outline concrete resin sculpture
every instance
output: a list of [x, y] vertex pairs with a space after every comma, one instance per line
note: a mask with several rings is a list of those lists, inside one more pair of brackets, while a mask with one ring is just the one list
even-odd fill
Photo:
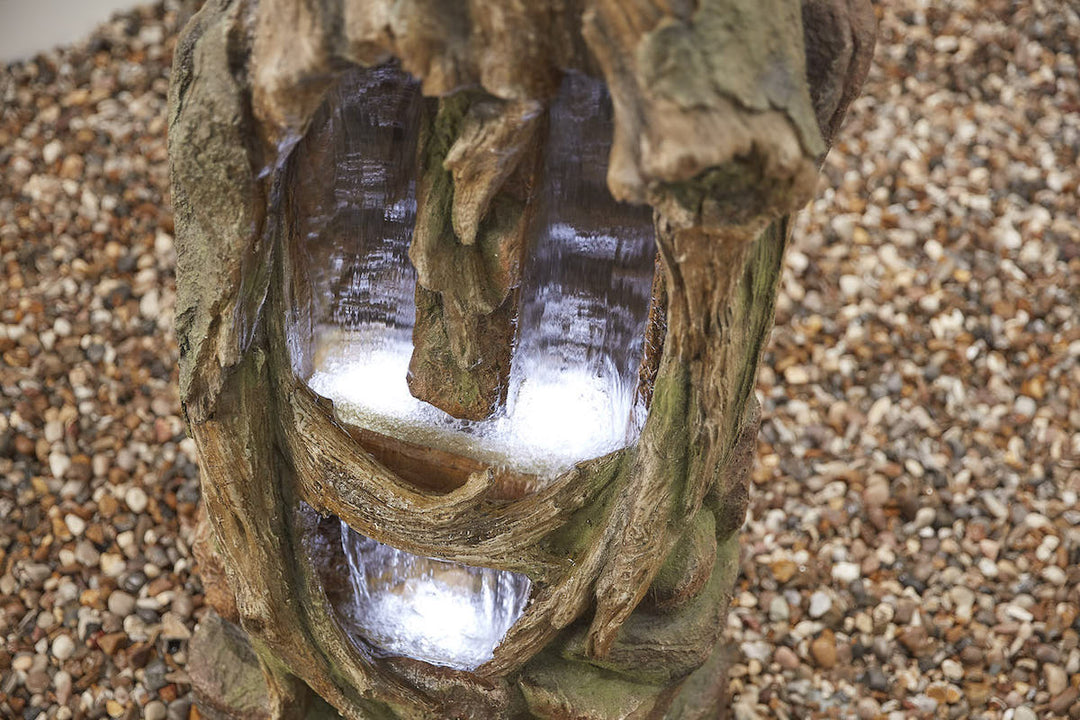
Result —
[[206, 617], [190, 651], [193, 681], [207, 716], [298, 718], [331, 706], [345, 718], [716, 718], [725, 703], [724, 619], [735, 576], [758, 418], [753, 380], [770, 327], [790, 215], [811, 197], [820, 163], [869, 67], [874, 21], [868, 0], [535, 0], [210, 0], [189, 22], [177, 47], [170, 101], [169, 131], [178, 254], [177, 326], [184, 411], [200, 455], [205, 522], [199, 556], [208, 598], [220, 614]]

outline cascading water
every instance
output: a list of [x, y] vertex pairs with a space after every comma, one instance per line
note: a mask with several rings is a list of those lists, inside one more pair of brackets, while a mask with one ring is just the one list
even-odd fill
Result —
[[345, 550], [353, 569], [351, 578], [356, 594], [356, 603], [349, 613], [369, 643], [390, 654], [401, 655], [459, 669], [472, 670], [491, 658], [495, 648], [524, 610], [530, 591], [529, 580], [521, 574], [468, 566], [410, 555], [350, 531], [343, 535]]
[[[550, 479], [577, 463], [635, 442], [646, 414], [636, 390], [654, 266], [655, 247], [649, 209], [615, 203], [606, 189], [605, 176], [612, 129], [612, 108], [602, 82], [569, 75], [551, 109], [539, 210], [524, 268], [518, 328], [506, 404], [483, 421], [459, 420], [411, 395], [406, 380], [412, 347], [416, 274], [407, 254], [415, 213], [416, 144], [422, 102], [416, 82], [393, 65], [351, 72], [330, 97], [300, 148], [295, 205], [308, 209], [296, 222], [310, 282], [312, 339], [308, 356], [296, 365], [314, 391], [330, 399], [340, 420], [401, 441], [454, 453], [500, 468]], [[357, 597], [348, 613], [361, 637], [381, 651], [469, 670], [485, 661], [525, 607], [531, 585], [523, 575], [420, 558], [372, 541], [343, 526], [343, 543]]]
[[383, 67], [357, 76], [337, 90], [328, 120], [333, 147], [325, 152], [332, 163], [306, 192], [322, 193], [302, 229], [308, 243], [318, 308], [311, 389], [333, 400], [336, 412], [344, 421], [397, 438], [465, 455], [496, 466], [551, 478], [579, 461], [618, 449], [636, 440], [645, 414], [635, 393], [650, 293], [655, 250], [649, 209], [617, 204], [606, 190], [605, 175], [611, 132], [611, 107], [602, 84], [575, 75], [568, 79], [552, 111], [545, 161], [543, 194], [533, 247], [526, 260], [518, 336], [506, 406], [486, 421], [459, 420], [411, 395], [406, 380], [413, 339], [415, 272], [406, 256], [415, 209], [415, 149], [420, 101], [416, 85], [393, 67]]

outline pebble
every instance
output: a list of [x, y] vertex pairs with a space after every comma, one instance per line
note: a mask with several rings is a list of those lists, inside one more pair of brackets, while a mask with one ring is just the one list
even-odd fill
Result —
[[890, 683], [880, 668], [876, 666], [872, 666], [868, 669], [867, 676], [867, 684], [870, 689], [877, 692], [885, 692], [889, 690]]
[[831, 631], [826, 630], [818, 637], [813, 640], [810, 647], [811, 653], [815, 661], [818, 666], [827, 669], [834, 667], [836, 664], [838, 655], [835, 638]]
[[86, 522], [79, 516], [72, 514], [67, 514], [64, 519], [65, 524], [72, 535], [78, 537], [82, 535], [86, 527]]
[[108, 611], [121, 618], [128, 616], [134, 612], [136, 603], [135, 598], [129, 594], [120, 590], [115, 590], [109, 595], [107, 603]]
[[98, 647], [109, 656], [115, 655], [119, 649], [127, 643], [127, 636], [126, 632], [113, 632], [98, 637], [97, 642]]
[[809, 382], [810, 378], [808, 371], [804, 368], [800, 366], [789, 366], [784, 372], [784, 378], [787, 383], [791, 385], [803, 385]]
[[141, 513], [146, 509], [148, 502], [148, 497], [143, 489], [136, 486], [132, 486], [125, 492], [125, 502], [131, 511], [137, 513]]
[[63, 480], [71, 466], [71, 459], [66, 455], [58, 452], [54, 452], [48, 457], [50, 471], [57, 480]]
[[844, 584], [848, 584], [855, 581], [861, 577], [861, 571], [858, 564], [847, 562], [837, 562], [832, 569], [832, 576], [835, 581]]
[[927, 632], [925, 628], [921, 626], [908, 626], [901, 631], [897, 636], [899, 643], [913, 656], [918, 656], [923, 654], [926, 648], [927, 636]]
[[1059, 694], [1052, 697], [1049, 704], [1050, 710], [1057, 714], [1064, 714], [1080, 697], [1080, 690], [1075, 686], [1071, 686]]
[[811, 595], [809, 604], [808, 613], [811, 618], [820, 618], [832, 608], [832, 600], [828, 593], [821, 591], [816, 591]]
[[123, 574], [126, 569], [126, 563], [121, 555], [112, 553], [104, 553], [100, 555], [100, 567], [104, 576], [112, 578], [116, 578]]
[[56, 695], [57, 702], [61, 705], [66, 705], [72, 693], [73, 683], [71, 674], [65, 670], [60, 670], [53, 676], [53, 685]]
[[1008, 517], [1008, 509], [992, 492], [985, 492], [982, 496], [983, 502], [990, 513], [995, 517], [999, 519], [1004, 519]]
[[169, 703], [167, 711], [167, 720], [189, 720], [191, 711], [191, 701], [186, 699], [179, 699]]
[[1010, 604], [1006, 607], [1006, 611], [1009, 617], [1022, 622], [1029, 623], [1035, 618], [1032, 613], [1026, 609], [1016, 604]]
[[42, 693], [50, 686], [50, 679], [47, 672], [43, 670], [32, 670], [28, 673], [24, 684], [31, 693]]
[[1047, 664], [1043, 666], [1043, 674], [1046, 684], [1047, 691], [1053, 696], [1059, 695], [1065, 691], [1068, 685], [1068, 677], [1064, 669], [1057, 665], [1051, 664]]
[[780, 595], [776, 595], [771, 599], [769, 607], [769, 619], [774, 622], [786, 622], [790, 615], [790, 609], [788, 604], [784, 597]]
[[52, 655], [61, 661], [69, 659], [73, 655], [75, 648], [74, 642], [70, 637], [64, 634], [60, 634], [54, 640], [52, 644]]
[[166, 612], [162, 617], [162, 637], [168, 640], [186, 640], [190, 638], [192, 634], [190, 630], [187, 626], [177, 614], [172, 612]]
[[798, 656], [791, 649], [786, 646], [779, 646], [776, 650], [773, 656], [774, 660], [783, 668], [787, 670], [793, 670], [800, 666], [800, 662]]
[[859, 720], [875, 720], [879, 715], [881, 711], [881, 707], [876, 699], [868, 697], [864, 697], [859, 699], [856, 705], [856, 715]]
[[84, 540], [77, 543], [74, 553], [75, 560], [80, 564], [87, 567], [97, 566], [100, 560], [100, 554], [90, 542]]
[[175, 596], [171, 604], [171, 610], [179, 617], [186, 620], [191, 617], [194, 610], [194, 603], [191, 597], [185, 594]]
[[1019, 415], [1026, 418], [1029, 418], [1034, 415], [1037, 409], [1037, 403], [1033, 398], [1022, 395], [1016, 399], [1014, 406], [1014, 411]]

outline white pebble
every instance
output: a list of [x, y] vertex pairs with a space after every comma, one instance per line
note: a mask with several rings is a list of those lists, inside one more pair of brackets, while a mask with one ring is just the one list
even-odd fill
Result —
[[53, 656], [62, 661], [71, 657], [75, 648], [74, 643], [68, 635], [61, 634], [52, 642], [52, 652]]
[[808, 383], [810, 379], [808, 371], [803, 366], [794, 365], [784, 369], [784, 376], [786, 383], [793, 385], [800, 385]]
[[788, 604], [782, 595], [775, 595], [770, 603], [769, 610], [769, 617], [772, 622], [786, 622], [790, 616], [790, 609]]
[[1015, 604], [1009, 604], [1006, 609], [1008, 616], [1016, 620], [1023, 622], [1031, 622], [1034, 618], [1031, 612]]
[[914, 529], [917, 530], [932, 525], [936, 518], [936, 510], [931, 507], [923, 507], [918, 510], [912, 524]]
[[810, 600], [808, 613], [811, 618], [817, 619], [821, 617], [832, 608], [832, 601], [828, 594], [823, 591], [817, 591], [812, 594]]
[[994, 495], [990, 491], [986, 491], [981, 496], [984, 503], [988, 511], [997, 518], [1002, 520], [1008, 517], [1008, 510], [1004, 504]]
[[943, 660], [941, 665], [944, 675], [951, 680], [959, 680], [963, 678], [964, 674], [963, 666], [957, 661], [948, 657], [947, 659]]
[[929, 239], [923, 246], [924, 251], [929, 258], [933, 261], [936, 262], [940, 261], [943, 255], [943, 247], [936, 239]]
[[148, 498], [145, 492], [139, 486], [132, 486], [125, 494], [125, 501], [131, 511], [138, 514], [143, 512], [147, 508]]
[[62, 479], [72, 464], [70, 458], [60, 452], [55, 452], [49, 455], [49, 465], [52, 475], [57, 479]]
[[51, 164], [58, 159], [63, 150], [63, 144], [58, 140], [54, 140], [46, 144], [42, 149], [42, 159], [47, 164]]
[[1057, 586], [1065, 586], [1067, 579], [1066, 573], [1059, 567], [1055, 565], [1049, 565], [1042, 570], [1040, 574], [1042, 578], [1052, 585]]
[[122, 556], [112, 553], [105, 553], [101, 555], [99, 563], [102, 571], [107, 577], [117, 578], [126, 570], [126, 563]]
[[849, 562], [839, 562], [834, 565], [831, 572], [833, 579], [840, 583], [847, 584], [853, 582], [861, 577], [861, 572], [858, 564]]
[[147, 319], [156, 319], [160, 312], [160, 303], [158, 291], [155, 289], [150, 289], [141, 299], [139, 305], [140, 314]]
[[70, 532], [77, 537], [82, 535], [86, 527], [86, 522], [80, 517], [74, 514], [67, 514], [64, 519], [65, 524]]
[[51, 443], [55, 443], [59, 441], [63, 438], [64, 428], [63, 423], [58, 420], [53, 420], [45, 423], [44, 430], [44, 437], [47, 442]]
[[111, 592], [107, 602], [108, 611], [119, 617], [125, 617], [134, 612], [136, 606], [135, 599], [129, 594], [119, 590]]
[[1014, 406], [1014, 411], [1019, 415], [1025, 417], [1030, 417], [1034, 415], [1037, 409], [1036, 401], [1032, 398], [1026, 395], [1022, 395], [1016, 398]]

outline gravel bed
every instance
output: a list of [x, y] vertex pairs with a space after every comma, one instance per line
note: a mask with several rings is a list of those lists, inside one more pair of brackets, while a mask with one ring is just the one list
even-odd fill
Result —
[[[759, 388], [764, 414], [740, 579], [728, 625], [739, 656], [733, 672], [736, 718], [1080, 718], [1080, 85], [1077, 72], [1080, 14], [1064, 3], [896, 0], [879, 6], [880, 38], [872, 75], [824, 169], [819, 198], [799, 217]], [[0, 71], [0, 718], [192, 718], [185, 646], [204, 603], [190, 552], [198, 490], [193, 445], [184, 434], [175, 388], [177, 352], [171, 327], [175, 258], [167, 188], [166, 95], [178, 6], [170, 2], [116, 17], [83, 43]]]
[[1080, 717], [1080, 468], [1080, 86], [1077, 75], [1080, 23], [1077, 11], [1052, 2], [902, 2], [879, 4], [879, 42], [870, 78], [827, 162], [818, 200], [798, 218], [772, 340], [758, 382], [764, 415], [739, 587], [729, 625], [741, 651], [736, 718], [1034, 718]]
[[185, 436], [177, 398], [177, 354], [171, 320], [175, 288], [171, 213], [167, 199], [166, 98], [177, 11], [157, 6], [119, 17], [101, 27], [88, 42], [0, 70], [0, 581], [0, 718], [185, 718], [191, 717], [185, 647], [203, 603], [190, 551], [198, 489], [194, 446]]

